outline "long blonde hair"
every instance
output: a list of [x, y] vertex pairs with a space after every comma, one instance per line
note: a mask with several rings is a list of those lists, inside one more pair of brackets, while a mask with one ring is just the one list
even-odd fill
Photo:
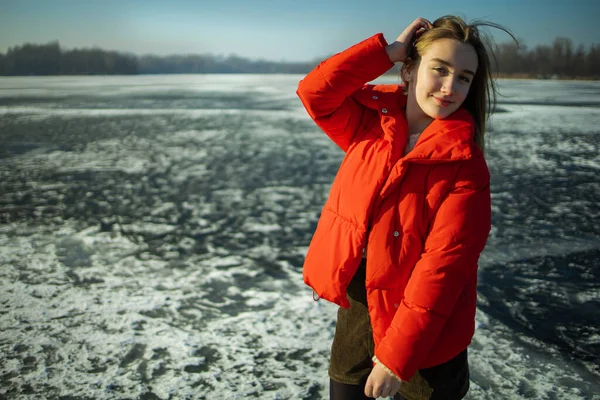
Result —
[[485, 147], [484, 137], [487, 119], [491, 116], [496, 106], [497, 88], [496, 83], [492, 74], [491, 63], [488, 51], [494, 56], [493, 50], [487, 48], [491, 41], [480, 32], [479, 27], [485, 26], [499, 29], [507, 33], [516, 41], [512, 33], [507, 29], [497, 24], [484, 21], [473, 21], [468, 24], [461, 18], [456, 16], [443, 16], [433, 21], [433, 28], [426, 31], [419, 36], [409, 50], [407, 60], [402, 67], [402, 71], [418, 63], [421, 57], [432, 43], [440, 39], [454, 39], [462, 43], [469, 44], [473, 47], [477, 54], [478, 60], [478, 66], [467, 96], [462, 106], [470, 112], [475, 122], [475, 142], [483, 151]]

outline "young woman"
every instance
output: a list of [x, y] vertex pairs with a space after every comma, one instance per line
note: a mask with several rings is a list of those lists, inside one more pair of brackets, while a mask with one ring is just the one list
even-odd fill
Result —
[[[490, 177], [483, 154], [485, 127], [489, 103], [495, 99], [495, 86], [491, 78], [489, 58], [476, 24], [468, 24], [458, 17], [446, 16], [431, 23], [421, 17], [412, 23], [389, 45], [380, 33], [324, 61], [300, 82], [297, 93], [312, 119], [346, 154], [331, 189], [305, 259], [304, 279], [317, 296], [340, 306], [329, 368], [331, 398], [346, 400], [394, 396], [398, 399], [462, 399], [468, 390], [469, 379], [466, 349], [474, 333], [478, 258], [485, 245], [491, 226]], [[402, 62], [402, 85], [372, 85], [366, 84], [390, 69], [395, 62]]]

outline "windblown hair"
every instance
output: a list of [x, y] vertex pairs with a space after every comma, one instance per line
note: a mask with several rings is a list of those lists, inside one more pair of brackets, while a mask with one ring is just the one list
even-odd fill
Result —
[[407, 59], [402, 68], [403, 73], [406, 68], [419, 62], [421, 57], [434, 42], [441, 39], [454, 39], [462, 43], [469, 44], [475, 49], [478, 59], [478, 66], [467, 96], [462, 106], [470, 112], [475, 121], [475, 141], [481, 149], [485, 149], [484, 137], [487, 119], [491, 116], [496, 106], [497, 88], [492, 72], [490, 58], [488, 52], [495, 58], [494, 54], [487, 44], [492, 42], [480, 31], [479, 27], [490, 27], [499, 29], [510, 35], [516, 42], [517, 40], [509, 30], [497, 24], [484, 21], [473, 21], [468, 24], [461, 18], [456, 16], [444, 16], [433, 21], [433, 28], [424, 32], [414, 41], [413, 46], [410, 46]]

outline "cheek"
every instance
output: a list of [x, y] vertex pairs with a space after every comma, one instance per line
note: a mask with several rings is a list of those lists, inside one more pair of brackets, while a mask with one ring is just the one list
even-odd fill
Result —
[[430, 74], [423, 73], [419, 77], [418, 81], [418, 86], [421, 90], [423, 95], [427, 95], [428, 92], [432, 92], [437, 91], [440, 85], [438, 78]]
[[461, 87], [459, 90], [460, 97], [461, 101], [461, 103], [465, 100], [468, 95], [470, 88], [470, 86], [464, 85], [464, 87]]

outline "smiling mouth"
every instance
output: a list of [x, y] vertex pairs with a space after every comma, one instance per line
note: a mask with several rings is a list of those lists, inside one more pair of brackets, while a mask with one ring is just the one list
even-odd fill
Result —
[[445, 100], [444, 100], [437, 97], [433, 96], [434, 99], [437, 104], [442, 107], [447, 107], [454, 102], [451, 101]]

